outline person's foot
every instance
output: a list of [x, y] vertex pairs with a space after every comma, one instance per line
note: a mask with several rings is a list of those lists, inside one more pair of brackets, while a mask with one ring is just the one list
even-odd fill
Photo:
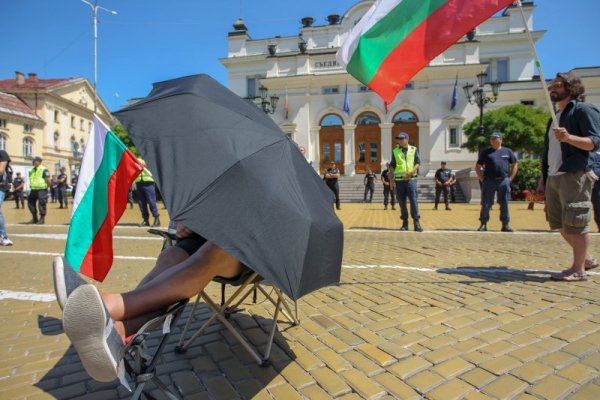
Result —
[[419, 222], [415, 222], [414, 225], [414, 231], [417, 232], [422, 232], [423, 230], [423, 229], [420, 224]]
[[434, 205], [433, 210], [438, 210], [438, 208], [439, 207], [435, 206]]
[[54, 288], [57, 301], [61, 309], [64, 309], [67, 299], [76, 288], [87, 283], [67, 262], [62, 256], [56, 256], [53, 261], [53, 274]]
[[13, 245], [13, 242], [7, 238], [5, 236], [4, 238], [0, 238], [0, 245], [3, 246], [9, 246]]
[[109, 382], [115, 380], [118, 376], [118, 364], [122, 358], [121, 351], [124, 344], [115, 327], [114, 323], [105, 307], [99, 292], [95, 286], [88, 284], [77, 287], [68, 298], [63, 313], [63, 329], [77, 352], [86, 371], [94, 380], [101, 382]]
[[137, 226], [141, 227], [150, 226], [149, 223], [149, 221], [148, 220], [144, 220]]
[[336, 207], [337, 210], [341, 210], [341, 207], [339, 206]]
[[161, 225], [159, 217], [155, 217], [152, 225], [154, 227], [160, 227]]
[[387, 210], [388, 208], [386, 204], [384, 207], [384, 210]]
[[25, 224], [36, 224], [38, 223], [38, 219], [36, 218], [34, 218], [32, 219]]
[[392, 206], [392, 210], [396, 210], [395, 206]]
[[445, 209], [446, 210], [450, 211], [452, 209], [448, 206], [446, 206]]
[[487, 225], [485, 224], [481, 224], [477, 230], [478, 231], [483, 232], [487, 231]]
[[36, 224], [41, 225], [45, 224], [45, 218], [43, 215]]
[[506, 224], [502, 226], [501, 231], [504, 232], [514, 232], [514, 230], [507, 224]]
[[590, 258], [592, 259], [586, 259], [584, 263], [584, 267], [586, 271], [589, 270], [596, 268], [600, 265], [596, 259], [594, 258]]
[[561, 281], [572, 282], [583, 281], [587, 280], [587, 276], [585, 273], [575, 272], [569, 269], [570, 270], [566, 270], [559, 273], [551, 274], [551, 278], [552, 280]]
[[400, 231], [408, 231], [408, 223], [406, 222], [407, 223], [403, 223], [402, 227], [401, 225]]

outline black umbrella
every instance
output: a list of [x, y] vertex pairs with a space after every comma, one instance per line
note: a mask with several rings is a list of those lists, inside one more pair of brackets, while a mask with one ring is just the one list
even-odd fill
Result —
[[343, 227], [333, 210], [331, 192], [302, 156], [295, 145], [270, 118], [252, 103], [239, 97], [207, 75], [197, 75], [156, 83], [147, 98], [114, 114], [124, 126], [152, 172], [172, 219], [183, 224], [229, 252], [294, 299], [327, 285], [339, 282], [343, 244]]

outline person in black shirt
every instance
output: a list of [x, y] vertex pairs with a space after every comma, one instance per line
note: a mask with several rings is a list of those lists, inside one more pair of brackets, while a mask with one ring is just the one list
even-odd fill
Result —
[[336, 209], [341, 210], [340, 204], [339, 193], [338, 179], [340, 176], [340, 171], [336, 166], [335, 162], [332, 161], [329, 168], [326, 171], [324, 175], [324, 180], [327, 186], [331, 189], [334, 194], [335, 198]]
[[389, 173], [388, 168], [389, 170], [389, 163], [386, 163], [386, 167], [384, 171], [381, 172], [381, 180], [383, 184], [384, 204], [384, 209], [387, 210], [388, 202], [388, 198], [392, 199], [391, 200], [391, 204], [392, 210], [395, 210], [395, 191], [393, 185], [393, 181], [390, 180]]
[[436, 191], [435, 196], [435, 205], [433, 210], [437, 210], [440, 198], [440, 194], [443, 193], [445, 206], [445, 210], [451, 210], [449, 206], [449, 200], [448, 200], [450, 188], [453, 182], [452, 179], [452, 171], [446, 167], [446, 162], [442, 160], [441, 164], [441, 168], [436, 171], [435, 176]]
[[480, 215], [480, 220], [481, 224], [477, 231], [487, 231], [487, 223], [489, 220], [489, 212], [494, 200], [494, 195], [497, 191], [497, 199], [500, 206], [500, 219], [502, 223], [502, 232], [513, 232], [513, 230], [509, 225], [510, 218], [508, 206], [511, 191], [510, 188], [510, 183], [516, 175], [518, 170], [516, 157], [511, 149], [502, 146], [502, 134], [499, 132], [493, 132], [490, 137], [490, 142], [492, 146], [481, 153], [476, 164], [475, 169], [480, 182], [482, 182], [482, 205]]
[[60, 168], [60, 173], [56, 180], [57, 184], [58, 196], [58, 200], [60, 205], [59, 208], [68, 208], [67, 182], [66, 166], [65, 168], [64, 166]]
[[[13, 180], [13, 194], [15, 201], [16, 206], [15, 207], [16, 209], [23, 208], [24, 210], [24, 192], [23, 194], [24, 188], [24, 180], [21, 176], [21, 172], [16, 172], [16, 176]], [[20, 208], [19, 206], [20, 203]]]
[[364, 178], [365, 191], [364, 189], [364, 198], [363, 202], [367, 202], [367, 193], [370, 193], [369, 202], [370, 204], [372, 201], [375, 184], [375, 178], [376, 180], [377, 176], [375, 173], [374, 174], [370, 168]]

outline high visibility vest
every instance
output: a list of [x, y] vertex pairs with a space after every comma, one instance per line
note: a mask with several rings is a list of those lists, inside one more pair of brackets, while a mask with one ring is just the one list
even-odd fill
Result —
[[396, 163], [394, 171], [395, 180], [401, 179], [408, 173], [413, 170], [415, 163], [415, 157], [417, 149], [415, 146], [408, 145], [408, 149], [405, 156], [405, 154], [402, 147], [398, 147], [394, 148], [393, 152], [394, 158]]
[[139, 162], [144, 165], [144, 169], [142, 171], [137, 177], [134, 182], [137, 183], [141, 183], [139, 182], [146, 183], [154, 183], [154, 180], [150, 172], [145, 167], [145, 163], [143, 159], [142, 158], [138, 158]]
[[48, 168], [40, 164], [37, 168], [34, 168], [29, 171], [29, 184], [31, 189], [34, 190], [46, 189], [49, 188], [43, 175], [44, 171]]

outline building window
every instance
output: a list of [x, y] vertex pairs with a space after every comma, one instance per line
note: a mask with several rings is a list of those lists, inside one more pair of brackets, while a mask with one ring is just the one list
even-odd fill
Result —
[[84, 129], [84, 120], [82, 119], [80, 119], [80, 130], [83, 131]]
[[57, 131], [55, 131], [54, 134], [54, 145], [56, 149], [58, 149], [60, 144], [60, 133]]
[[33, 142], [31, 139], [27, 138], [26, 138], [24, 139], [23, 140], [23, 156], [29, 158], [31, 158], [33, 153]]
[[0, 119], [0, 128], [6, 128], [7, 124], [7, 120], [5, 119]]
[[412, 112], [407, 110], [405, 110], [398, 112], [393, 118], [393, 123], [398, 124], [402, 124], [417, 123], [418, 119], [416, 115]]
[[380, 121], [379, 117], [375, 114], [371, 112], [366, 112], [362, 114], [356, 119], [356, 124], [357, 126], [364, 125], [376, 125], [380, 123]]
[[528, 106], [533, 106], [535, 105], [535, 101], [533, 100], [521, 100], [521, 104]]
[[342, 126], [343, 122], [342, 118], [335, 114], [329, 114], [325, 116], [324, 116], [321, 121], [319, 125], [322, 126]]
[[5, 136], [4, 135], [0, 135], [0, 150], [5, 150], [6, 152], [7, 146], [7, 140]]
[[247, 97], [256, 97], [257, 89], [257, 79], [255, 78], [247, 78]]
[[71, 116], [71, 128], [76, 128], [75, 116], [74, 118], [74, 116]]
[[494, 81], [504, 82], [509, 81], [509, 67], [508, 58], [502, 59], [494, 59], [482, 60], [482, 63], [488, 64], [486, 71], [486, 84]]
[[56, 110], [54, 112], [54, 122], [58, 123], [59, 121], [59, 112], [60, 111]]
[[323, 95], [332, 94], [338, 94], [339, 92], [339, 87], [337, 86], [334, 86], [330, 87], [323, 87], [322, 89], [322, 93]]
[[24, 124], [24, 132], [27, 133], [32, 133], [33, 131], [33, 125], [29, 124]]
[[460, 148], [461, 145], [460, 134], [458, 127], [449, 127], [448, 134], [448, 147], [451, 148]]
[[368, 86], [362, 85], [360, 86], [359, 87], [359, 92], [370, 92], [371, 90]]

